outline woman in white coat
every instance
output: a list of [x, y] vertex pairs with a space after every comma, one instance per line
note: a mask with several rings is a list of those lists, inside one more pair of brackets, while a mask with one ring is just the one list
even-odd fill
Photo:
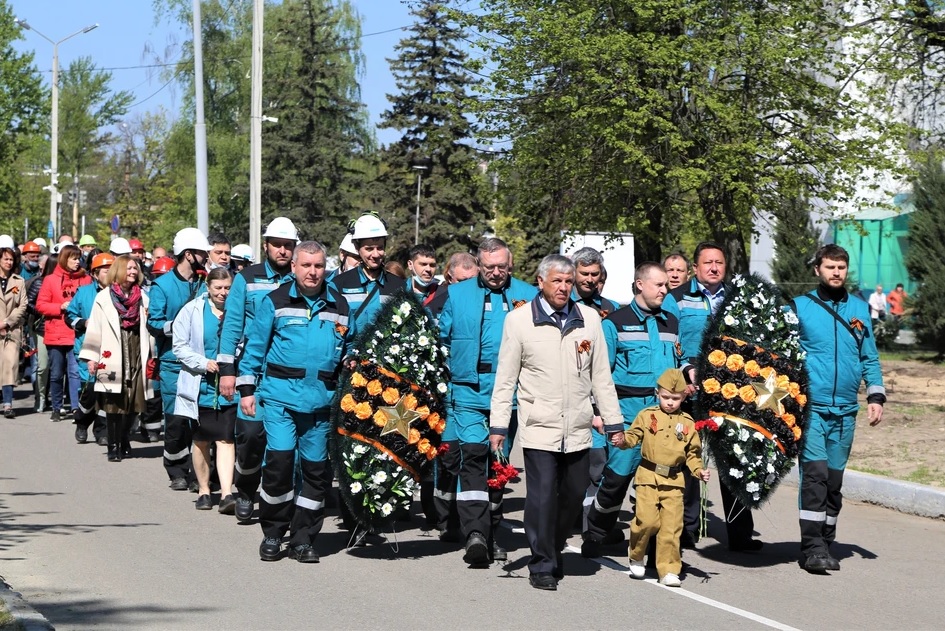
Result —
[[207, 277], [207, 294], [199, 296], [185, 305], [175, 319], [173, 329], [173, 352], [183, 365], [178, 380], [174, 414], [191, 419], [194, 423], [192, 461], [198, 484], [198, 497], [195, 504], [196, 510], [209, 510], [213, 507], [210, 492], [210, 443], [216, 444], [216, 468], [221, 488], [220, 513], [233, 515], [236, 503], [232, 492], [235, 458], [235, 429], [238, 395], [228, 398], [219, 394], [219, 368], [216, 360], [220, 343], [220, 331], [225, 304], [232, 282], [232, 275], [226, 268], [218, 267], [210, 271]]
[[95, 390], [99, 395], [99, 408], [105, 411], [109, 461], [119, 461], [130, 453], [129, 429], [134, 415], [144, 412], [149, 386], [146, 376], [146, 368], [151, 346], [149, 334], [146, 327], [148, 298], [142, 290], [143, 274], [137, 261], [128, 255], [121, 255], [115, 261], [106, 277], [107, 287], [98, 293], [93, 305], [79, 359], [88, 362], [89, 372], [93, 377]]

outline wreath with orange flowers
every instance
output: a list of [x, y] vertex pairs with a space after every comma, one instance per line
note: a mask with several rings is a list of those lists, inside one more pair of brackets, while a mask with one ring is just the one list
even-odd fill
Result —
[[411, 291], [397, 293], [380, 311], [375, 321], [359, 334], [353, 346], [358, 359], [354, 368], [343, 370], [332, 409], [331, 459], [341, 496], [351, 518], [368, 530], [384, 526], [409, 507], [422, 475], [437, 456], [446, 422], [446, 411], [440, 395], [446, 382], [445, 353], [437, 343], [437, 331], [432, 319]]
[[754, 275], [735, 278], [723, 303], [711, 318], [704, 334], [702, 351], [698, 367], [700, 392], [696, 401], [696, 413], [704, 444], [715, 462], [721, 482], [748, 507], [755, 507], [764, 502], [791, 468], [798, 453], [808, 417], [808, 381], [800, 348], [796, 318], [787, 310], [778, 290], [763, 278]]

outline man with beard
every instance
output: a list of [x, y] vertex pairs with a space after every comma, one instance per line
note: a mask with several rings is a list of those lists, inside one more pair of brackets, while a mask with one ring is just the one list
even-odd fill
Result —
[[[222, 397], [232, 397], [236, 391], [239, 356], [246, 342], [257, 309], [265, 296], [291, 280], [291, 261], [299, 237], [298, 232], [292, 221], [284, 217], [277, 217], [271, 221], [263, 235], [266, 260], [246, 268], [234, 278], [226, 304], [217, 361], [220, 372], [219, 390]], [[247, 414], [242, 405], [236, 419], [236, 460], [234, 481], [237, 491], [235, 513], [238, 521], [247, 522], [252, 518], [255, 496], [261, 480], [261, 467], [266, 447], [266, 438], [261, 407], [255, 407], [255, 414]], [[246, 377], [247, 384], [256, 385], [251, 375]]]
[[886, 399], [879, 359], [870, 319], [870, 305], [848, 293], [845, 287], [849, 258], [848, 253], [841, 247], [830, 243], [820, 248], [814, 257], [814, 272], [820, 282], [816, 289], [793, 300], [792, 307], [799, 321], [801, 347], [807, 353], [806, 366], [809, 376], [809, 400], [810, 420], [804, 436], [800, 456], [799, 519], [801, 535], [801, 567], [811, 573], [820, 574], [841, 569], [839, 561], [829, 553], [836, 536], [837, 522], [842, 503], [842, 479], [853, 442], [858, 408], [858, 393], [861, 382], [865, 382], [870, 427], [881, 423]]
[[196, 228], [184, 228], [175, 235], [173, 247], [176, 263], [174, 269], [157, 279], [149, 290], [149, 302], [147, 328], [155, 340], [160, 368], [161, 394], [165, 417], [164, 466], [170, 480], [170, 488], [177, 491], [187, 490], [191, 481], [196, 488], [196, 482], [190, 464], [190, 449], [192, 441], [192, 429], [189, 419], [174, 414], [177, 382], [182, 365], [173, 352], [173, 322], [182, 307], [205, 289], [203, 282], [208, 256], [209, 244], [205, 235]]

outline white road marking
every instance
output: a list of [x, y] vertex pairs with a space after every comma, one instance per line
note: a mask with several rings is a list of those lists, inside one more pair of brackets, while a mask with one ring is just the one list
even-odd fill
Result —
[[[655, 578], [648, 578], [640, 581], [657, 587], [712, 607], [753, 621], [771, 628], [783, 631], [800, 631], [793, 627], [765, 617], [701, 595], [681, 588], [674, 588], [663, 586]], [[611, 559], [604, 557], [599, 557], [592, 560], [609, 569], [630, 577], [629, 570]], [[573, 553], [580, 554], [582, 550], [568, 544], [566, 551]], [[524, 527], [511, 527], [511, 532], [518, 534], [524, 534]], [[508, 522], [502, 522], [505, 527], [509, 527]]]
[[[798, 629], [765, 617], [715, 600], [686, 590], [682, 588], [668, 587], [660, 584], [657, 579], [647, 578], [640, 581], [657, 587], [701, 603], [753, 621], [766, 626], [783, 631], [799, 631]], [[606, 557], [592, 558], [603, 567], [616, 571], [629, 577], [629, 570], [624, 570], [623, 566]], [[582, 553], [580, 549], [568, 544], [566, 551], [578, 554]]]

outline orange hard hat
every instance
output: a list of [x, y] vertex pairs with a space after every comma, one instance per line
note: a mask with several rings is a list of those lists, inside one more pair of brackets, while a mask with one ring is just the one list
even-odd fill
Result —
[[157, 258], [152, 267], [152, 275], [156, 277], [168, 272], [174, 268], [176, 264], [176, 260], [168, 256]]
[[41, 247], [33, 241], [29, 241], [23, 245], [22, 252], [23, 254], [30, 253], [41, 253]]
[[129, 240], [129, 245], [132, 251], [141, 250], [143, 251], [145, 249], [142, 242], [139, 240], [133, 238]]
[[93, 257], [90, 269], [94, 271], [99, 268], [105, 266], [111, 266], [115, 261], [116, 257], [108, 252], [104, 252], [98, 254]]

